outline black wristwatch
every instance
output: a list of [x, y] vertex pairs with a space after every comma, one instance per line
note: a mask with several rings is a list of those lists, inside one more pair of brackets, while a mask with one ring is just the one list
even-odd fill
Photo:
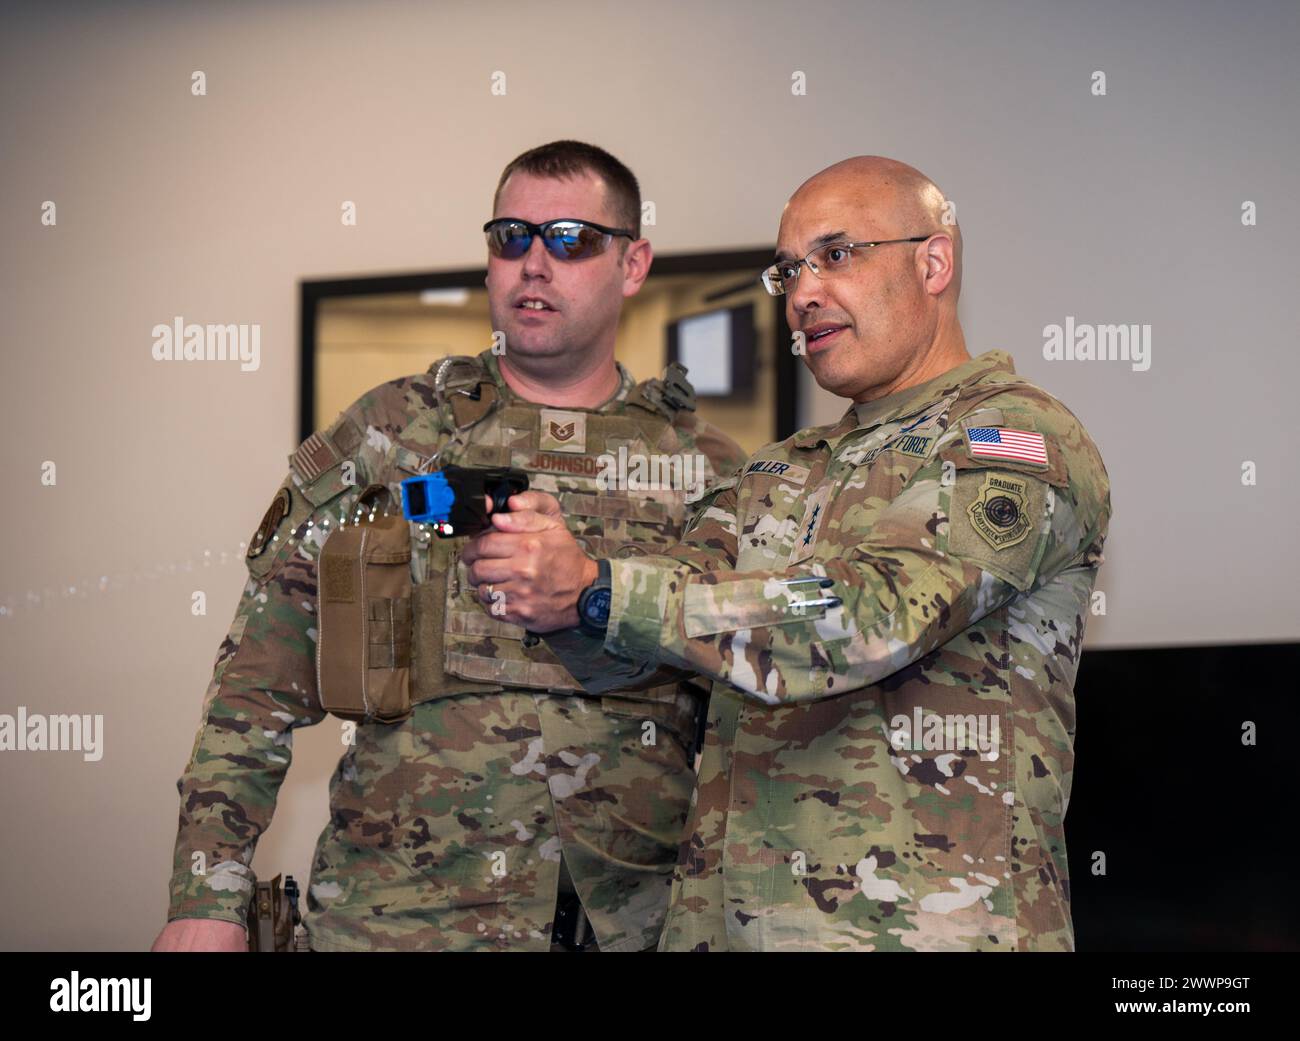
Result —
[[591, 636], [604, 637], [607, 628], [610, 610], [611, 592], [611, 571], [609, 561], [603, 558], [598, 560], [598, 576], [593, 583], [581, 591], [577, 603], [579, 626], [583, 632]]

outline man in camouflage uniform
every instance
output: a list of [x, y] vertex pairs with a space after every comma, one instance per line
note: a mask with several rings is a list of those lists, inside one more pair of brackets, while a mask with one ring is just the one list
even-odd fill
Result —
[[970, 358], [956, 317], [962, 241], [938, 188], [911, 167], [876, 156], [833, 165], [799, 188], [782, 216], [777, 264], [765, 274], [769, 289], [785, 293], [790, 326], [806, 341], [806, 362], [819, 384], [853, 401], [841, 420], [765, 448], [709, 495], [683, 540], [665, 554], [609, 562], [610, 610], [604, 639], [574, 629], [574, 603], [533, 564], [538, 552], [556, 569], [606, 577], [563, 531], [557, 502], [528, 492], [467, 548], [471, 579], [508, 592], [508, 617], [541, 633], [592, 692], [692, 669], [715, 679], [698, 794], [678, 865], [661, 950], [1069, 950], [1074, 944], [1063, 823], [1072, 780], [1075, 714], [1072, 688], [1110, 513], [1108, 480], [1098, 451], [1076, 418], [1054, 398], [1016, 374], [1009, 354], [995, 350]]
[[[243, 948], [254, 845], [270, 821], [297, 728], [325, 720], [324, 691], [348, 687], [334, 649], [365, 643], [359, 631], [327, 634], [327, 606], [345, 578], [317, 565], [328, 537], [400, 510], [400, 481], [447, 464], [525, 468], [532, 485], [565, 499], [576, 533], [594, 552], [619, 556], [673, 543], [685, 527], [687, 488], [630, 491], [602, 486], [596, 457], [620, 451], [693, 459], [696, 491], [744, 459], [736, 444], [693, 417], [693, 395], [679, 368], [638, 386], [613, 356], [622, 299], [638, 291], [651, 265], [650, 245], [639, 237], [640, 193], [632, 173], [606, 152], [575, 142], [559, 142], [527, 152], [508, 166], [498, 187], [487, 279], [494, 329], [505, 333], [506, 351], [438, 362], [426, 373], [376, 386], [292, 454], [289, 474], [249, 545], [247, 586], [217, 660], [193, 752], [179, 784], [181, 809], [167, 926], [154, 949]], [[382, 520], [402, 545], [387, 559], [411, 575], [405, 595], [368, 599], [370, 673], [409, 682], [412, 711], [397, 723], [368, 718], [356, 726], [330, 785], [331, 818], [316, 849], [304, 923], [314, 950], [549, 949], [559, 894], [571, 915], [579, 900], [602, 951], [643, 950], [657, 942], [694, 780], [693, 745], [702, 692], [677, 682], [631, 695], [586, 696], [543, 644], [481, 606], [457, 559], [465, 538], [441, 540], [420, 524]], [[588, 222], [549, 243], [534, 225], [563, 218]]]

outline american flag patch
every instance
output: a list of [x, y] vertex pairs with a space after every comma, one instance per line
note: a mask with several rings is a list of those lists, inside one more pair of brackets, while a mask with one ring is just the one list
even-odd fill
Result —
[[973, 427], [967, 429], [971, 457], [1006, 459], [1045, 465], [1049, 463], [1044, 436], [1037, 433], [1013, 429], [989, 427]]
[[336, 462], [338, 457], [331, 446], [316, 432], [306, 439], [290, 457], [290, 463], [305, 483], [313, 481]]

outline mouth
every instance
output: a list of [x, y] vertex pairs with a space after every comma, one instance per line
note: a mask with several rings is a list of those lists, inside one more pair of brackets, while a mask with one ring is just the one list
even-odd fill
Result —
[[820, 323], [805, 330], [806, 342], [810, 352], [827, 348], [836, 337], [848, 327], [832, 323]]
[[546, 301], [540, 298], [530, 297], [523, 297], [514, 304], [514, 309], [520, 311], [531, 314], [540, 314], [550, 312], [556, 312], [557, 309], [552, 306]]

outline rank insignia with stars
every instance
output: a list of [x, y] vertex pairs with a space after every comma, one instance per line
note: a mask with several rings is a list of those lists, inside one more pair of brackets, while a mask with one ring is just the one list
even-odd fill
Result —
[[807, 546], [811, 544], [817, 521], [820, 517], [822, 507], [819, 503], [814, 508], [806, 526], [806, 531], [803, 536], [802, 541], [802, 546]]
[[827, 511], [827, 503], [831, 489], [828, 485], [816, 490], [807, 501], [802, 521], [795, 536], [795, 543], [788, 564], [793, 565], [808, 559], [813, 556], [821, 523]]

